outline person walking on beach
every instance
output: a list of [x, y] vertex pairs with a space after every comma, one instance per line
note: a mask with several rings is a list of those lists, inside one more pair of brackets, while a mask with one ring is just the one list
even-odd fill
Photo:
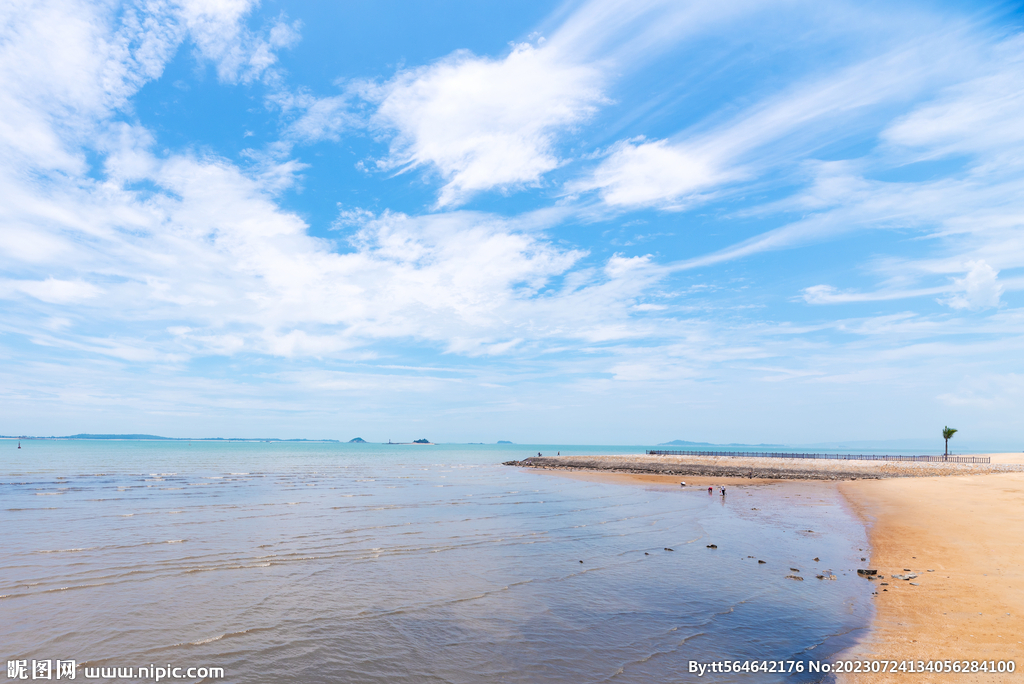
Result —
[[726, 490], [724, 486], [720, 488], [721, 490], [721, 492], [720, 492], [723, 497], [726, 495]]

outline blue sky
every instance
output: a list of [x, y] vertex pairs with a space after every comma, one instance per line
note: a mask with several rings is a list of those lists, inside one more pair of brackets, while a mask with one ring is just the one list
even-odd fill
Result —
[[937, 438], [943, 425], [956, 426], [963, 448], [1021, 449], [1024, 424], [1024, 38], [1017, 4], [601, 1], [557, 3], [399, 2], [66, 2], [8, 2], [0, 12], [0, 269], [1, 434], [145, 432], [175, 436], [257, 436], [629, 444], [671, 440], [799, 443]]

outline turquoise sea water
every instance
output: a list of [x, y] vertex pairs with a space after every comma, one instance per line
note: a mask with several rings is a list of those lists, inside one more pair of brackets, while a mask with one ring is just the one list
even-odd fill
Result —
[[[125, 442], [63, 441], [0, 442], [0, 526], [4, 548], [0, 579], [0, 649], [7, 660], [75, 660], [79, 667], [222, 667], [231, 682], [530, 682], [817, 681], [819, 676], [689, 674], [689, 661], [826, 659], [851, 643], [871, 619], [870, 585], [854, 575], [867, 546], [864, 530], [828, 485], [809, 483], [730, 488], [726, 498], [690, 487], [615, 485], [502, 466], [501, 462], [537, 454], [641, 453], [643, 447], [476, 445], [403, 446], [300, 443]], [[835, 573], [836, 581], [814, 579], [826, 569]]]

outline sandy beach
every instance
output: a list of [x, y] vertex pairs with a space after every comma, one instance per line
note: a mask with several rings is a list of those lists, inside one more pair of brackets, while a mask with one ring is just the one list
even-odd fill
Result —
[[[850, 659], [1015, 661], [1018, 669], [1014, 674], [961, 673], [913, 675], [871, 674], [844, 675], [839, 682], [886, 682], [909, 676], [930, 682], [1020, 682], [1024, 664], [1024, 454], [990, 454], [992, 464], [951, 467], [941, 463], [912, 463], [803, 461], [798, 463], [753, 463], [788, 459], [744, 459], [752, 462], [728, 465], [751, 468], [760, 473], [774, 465], [781, 471], [801, 470], [800, 479], [820, 479], [838, 490], [867, 527], [872, 548], [866, 566], [884, 577], [874, 581], [876, 614], [869, 636], [848, 653]], [[543, 469], [562, 476], [624, 484], [677, 484], [684, 480], [688, 486], [772, 484], [780, 479], [623, 472], [653, 467], [649, 456], [578, 458], [566, 463], [567, 469]], [[614, 471], [584, 469], [584, 460], [592, 467], [595, 462]], [[917, 577], [896, 580], [895, 575]]]
[[[958, 674], [928, 675], [929, 682], [1020, 682], [1024, 665], [1024, 493], [1024, 473], [846, 482], [837, 485], [857, 513], [867, 522], [872, 549], [871, 566], [890, 579], [877, 580], [876, 615], [871, 634], [853, 653], [859, 658], [918, 659], [1015, 660], [1018, 666], [1017, 674]], [[891, 675], [858, 675], [846, 681], [867, 682], [891, 681]], [[918, 574], [913, 580], [891, 580], [891, 574]]]

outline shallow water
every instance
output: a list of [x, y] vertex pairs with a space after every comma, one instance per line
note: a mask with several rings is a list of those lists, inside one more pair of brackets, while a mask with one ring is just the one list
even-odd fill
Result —
[[[544, 453], [637, 453], [637, 448], [484, 446], [406, 446], [293, 443], [31, 441], [19, 452], [11, 442], [0, 442], [0, 521], [4, 550], [0, 579], [0, 655], [12, 659], [73, 659], [81, 667], [222, 666], [231, 682], [615, 682], [696, 681], [688, 661], [825, 659], [849, 644], [870, 619], [870, 585], [854, 575], [867, 536], [830, 487], [814, 483], [731, 488], [726, 499], [692, 488], [603, 484], [499, 465], [503, 461]], [[816, 681], [818, 676], [708, 674], [698, 681]], [[835, 571], [836, 581], [814, 579], [824, 569]]]

